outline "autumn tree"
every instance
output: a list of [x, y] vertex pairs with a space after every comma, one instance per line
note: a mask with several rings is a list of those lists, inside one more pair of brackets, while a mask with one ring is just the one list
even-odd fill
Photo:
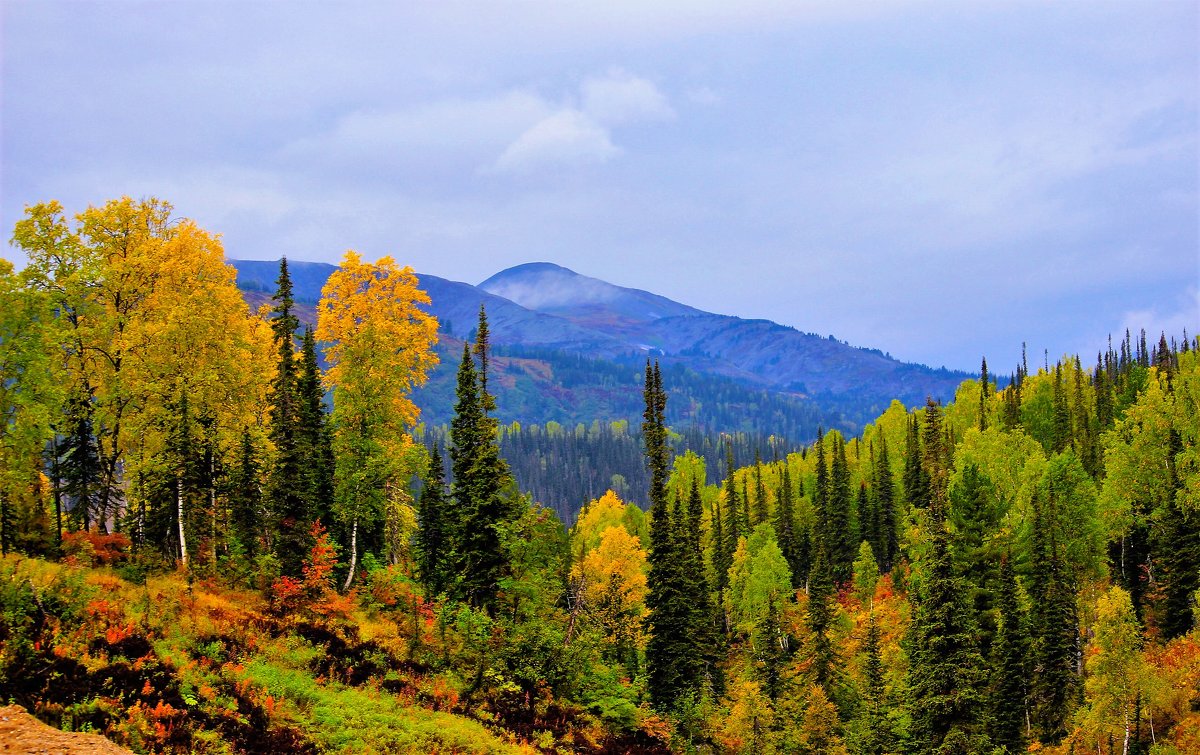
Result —
[[418, 306], [430, 304], [410, 267], [398, 267], [393, 259], [385, 256], [373, 264], [363, 262], [359, 255], [348, 250], [339, 268], [326, 281], [318, 307], [317, 339], [326, 344], [327, 368], [322, 381], [334, 391], [334, 408], [332, 418], [335, 465], [335, 516], [350, 529], [348, 588], [357, 566], [359, 527], [382, 520], [392, 546], [398, 546], [397, 520], [408, 506], [406, 488], [418, 458], [408, 428], [416, 422], [418, 410], [411, 398], [412, 389], [424, 383], [428, 371], [436, 362], [437, 321]]

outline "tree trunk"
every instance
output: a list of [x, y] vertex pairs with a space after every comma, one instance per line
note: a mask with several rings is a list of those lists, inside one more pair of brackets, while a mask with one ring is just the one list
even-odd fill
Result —
[[187, 565], [187, 550], [185, 530], [184, 511], [184, 501], [182, 476], [177, 474], [177, 494], [176, 498], [177, 508], [178, 532], [180, 541], [181, 557], [181, 563], [185, 568]]
[[345, 582], [342, 588], [344, 592], [350, 588], [356, 570], [357, 562], [357, 529], [358, 523], [357, 518], [353, 519], [350, 548], [350, 558], [349, 571]]

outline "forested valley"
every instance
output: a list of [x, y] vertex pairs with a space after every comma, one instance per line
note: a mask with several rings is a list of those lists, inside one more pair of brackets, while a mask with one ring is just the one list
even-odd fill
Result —
[[412, 271], [387, 257], [372, 263], [349, 251], [322, 291], [315, 328], [300, 328], [285, 259], [269, 303], [252, 312], [241, 295], [219, 239], [159, 201], [122, 199], [69, 216], [57, 202], [29, 206], [11, 241], [29, 260], [22, 271], [0, 260], [0, 700], [17, 703], [57, 728], [100, 733], [137, 753], [479, 752], [1010, 753], [1184, 754], [1200, 752], [1200, 643], [1195, 612], [1200, 580], [1200, 345], [1194, 334], [1123, 334], [1096, 354], [1014, 366], [1011, 378], [997, 382], [985, 362], [948, 403], [893, 404], [858, 432], [822, 427], [814, 438], [751, 435], [740, 429], [671, 427], [671, 373], [647, 361], [633, 396], [642, 422], [523, 426], [498, 420], [499, 380], [483, 308], [472, 339], [462, 344], [447, 426], [423, 424], [412, 398], [437, 360], [438, 325]]

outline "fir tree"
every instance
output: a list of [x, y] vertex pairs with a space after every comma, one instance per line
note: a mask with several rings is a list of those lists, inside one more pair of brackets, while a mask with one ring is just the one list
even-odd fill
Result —
[[245, 428], [242, 433], [239, 449], [238, 461], [230, 481], [230, 517], [233, 533], [245, 556], [252, 561], [260, 552], [264, 535], [261, 486], [260, 480], [261, 466], [249, 429]]
[[882, 573], [890, 573], [899, 554], [899, 521], [894, 482], [891, 471], [886, 439], [881, 432], [879, 456], [874, 466], [873, 482], [876, 496], [876, 504], [879, 514], [879, 537], [877, 559]]
[[925, 508], [929, 506], [929, 493], [928, 482], [922, 464], [922, 455], [918, 419], [914, 413], [908, 423], [906, 435], [905, 463], [903, 477], [903, 491], [909, 506], [915, 508]]
[[832, 457], [829, 501], [828, 505], [827, 534], [831, 548], [829, 556], [831, 575], [837, 585], [848, 584], [853, 577], [853, 562], [857, 555], [859, 540], [854, 524], [853, 503], [848, 462], [846, 456], [845, 443], [840, 436], [835, 436]]
[[1020, 604], [1017, 584], [1010, 557], [1005, 557], [1001, 563], [999, 581], [999, 596], [1000, 622], [992, 654], [992, 678], [990, 690], [990, 732], [993, 743], [1009, 753], [1025, 752], [1026, 747], [1025, 733], [1028, 710], [1027, 704], [1029, 693], [1029, 638], [1026, 615]]
[[449, 572], [451, 568], [448, 537], [449, 523], [447, 519], [444, 473], [442, 458], [436, 445], [432, 448], [417, 507], [418, 525], [416, 535], [417, 567], [428, 595], [435, 596], [446, 590]]
[[1032, 663], [1036, 671], [1032, 678], [1031, 699], [1031, 717], [1043, 743], [1056, 743], [1067, 734], [1067, 724], [1077, 698], [1080, 687], [1077, 673], [1079, 652], [1075, 590], [1061, 556], [1054, 527], [1049, 524], [1053, 519], [1045, 509], [1055, 501], [1043, 501], [1036, 494], [1033, 503], [1033, 544], [1031, 556], [1033, 567], [1030, 596], [1033, 609], [1031, 613]]
[[332, 438], [324, 403], [324, 391], [321, 384], [314, 334], [311, 328], [306, 328], [302, 338], [300, 371], [297, 386], [299, 405], [297, 421], [297, 449], [299, 457], [303, 460], [303, 491], [305, 506], [311, 518], [327, 522], [332, 521], [331, 506], [334, 494]]
[[1183, 487], [1176, 466], [1176, 458], [1184, 451], [1179, 431], [1173, 427], [1168, 432], [1167, 464], [1169, 489], [1161, 506], [1155, 534], [1159, 579], [1163, 586], [1164, 610], [1161, 626], [1164, 639], [1170, 639], [1189, 633], [1195, 625], [1194, 610], [1194, 599], [1200, 580], [1200, 518], [1183, 510], [1179, 501]]
[[986, 357], [983, 357], [981, 365], [980, 394], [979, 403], [979, 423], [978, 427], [981, 432], [986, 430], [988, 425], [987, 420], [987, 406], [990, 388], [990, 380], [987, 367]]
[[70, 520], [74, 529], [89, 530], [92, 523], [93, 512], [99, 509], [102, 496], [101, 488], [103, 484], [100, 458], [93, 430], [91, 401], [84, 397], [75, 397], [68, 404], [67, 422], [68, 430], [62, 445], [63, 459], [61, 466], [63, 490], [70, 504]]
[[1071, 424], [1067, 398], [1065, 390], [1062, 384], [1062, 373], [1061, 362], [1055, 366], [1053, 385], [1053, 419], [1051, 439], [1051, 452], [1060, 453], [1074, 445], [1071, 430]]
[[864, 683], [860, 713], [861, 740], [860, 751], [865, 755], [880, 755], [890, 749], [890, 738], [888, 734], [886, 712], [884, 708], [885, 700], [884, 671], [881, 652], [881, 634], [873, 613], [868, 618], [867, 630], [863, 652], [865, 657], [864, 668]]
[[694, 683], [691, 640], [685, 635], [691, 627], [692, 613], [683, 589], [684, 577], [681, 560], [681, 539], [674, 523], [666, 486], [668, 477], [669, 451], [664, 417], [666, 397], [662, 389], [661, 373], [656, 363], [653, 367], [647, 362], [644, 394], [645, 406], [642, 433], [650, 479], [648, 495], [650, 506], [650, 542], [647, 605], [648, 609], [647, 624], [649, 635], [646, 650], [649, 692], [652, 706], [661, 711], [670, 711]]
[[936, 752], [945, 745], [950, 752], [963, 745], [970, 752], [985, 752], [989, 750], [985, 728], [984, 663], [978, 647], [974, 622], [959, 579], [953, 573], [949, 559], [946, 530], [943, 524], [934, 520], [931, 548], [926, 566], [927, 581], [924, 594], [915, 608], [908, 636], [910, 664], [908, 678], [914, 739], [920, 752]]
[[801, 551], [795, 529], [795, 516], [792, 486], [788, 464], [785, 458], [782, 464], [779, 498], [774, 525], [777, 536], [777, 541], [791, 572], [793, 590], [799, 589], [804, 583], [806, 576], [806, 565], [801, 562]]
[[818, 544], [816, 556], [810, 573], [807, 612], [807, 623], [813, 637], [813, 644], [809, 650], [815, 683], [824, 688], [828, 697], [835, 698], [835, 675], [838, 662], [835, 649], [829, 634], [834, 621], [835, 599], [835, 590], [824, 548]]
[[753, 527], [768, 521], [769, 515], [766, 488], [763, 480], [762, 471], [762, 461], [760, 453], [757, 449], [755, 455], [755, 498], [751, 526]]
[[[480, 357], [480, 368], [477, 372], [470, 346], [465, 343], [458, 374], [455, 413], [451, 426], [452, 495], [457, 518], [452, 528], [457, 580], [452, 586], [454, 596], [493, 612], [501, 580], [508, 566], [508, 556], [501, 537], [502, 526], [520, 516], [517, 505], [521, 499], [507, 491], [513, 481], [507, 466], [500, 456], [496, 423], [487, 413], [495, 400], [481, 388], [486, 382], [486, 349], [475, 348], [475, 355]], [[487, 334], [486, 315], [481, 307], [479, 333]]]
[[273, 300], [271, 327], [277, 358], [277, 368], [271, 387], [269, 402], [269, 435], [275, 454], [267, 479], [266, 498], [274, 519], [276, 533], [275, 546], [284, 575], [299, 576], [309, 548], [310, 512], [305, 482], [307, 460], [302, 455], [300, 432], [301, 397], [299, 393], [299, 372], [296, 364], [294, 335], [299, 323], [294, 313], [293, 289], [286, 258], [280, 261], [280, 272]]

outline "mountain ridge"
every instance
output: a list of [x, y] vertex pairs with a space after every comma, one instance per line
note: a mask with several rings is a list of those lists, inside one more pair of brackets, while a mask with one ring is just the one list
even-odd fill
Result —
[[[486, 305], [492, 343], [518, 355], [523, 348], [537, 351], [537, 369], [522, 361], [530, 381], [512, 380], [520, 389], [545, 394], [556, 392], [553, 370], [554, 354], [631, 366], [652, 357], [679, 368], [802, 401], [814, 401], [830, 411], [833, 425], [838, 414], [853, 427], [869, 420], [877, 410], [896, 398], [907, 404], [923, 403], [927, 396], [946, 401], [969, 374], [898, 361], [877, 349], [859, 347], [767, 320], [709, 313], [648, 291], [618, 286], [548, 262], [529, 262], [502, 270], [476, 286], [418, 272], [419, 283], [432, 299], [428, 310], [439, 319], [440, 332], [456, 341], [473, 340], [480, 303]], [[301, 317], [315, 315], [306, 305], [319, 299], [320, 286], [336, 266], [326, 263], [288, 262]], [[229, 260], [239, 272], [238, 285], [253, 299], [274, 291], [279, 262]], [[520, 401], [524, 413], [533, 404], [563, 408], [564, 400]], [[510, 417], [521, 422], [545, 421], [536, 412]]]

